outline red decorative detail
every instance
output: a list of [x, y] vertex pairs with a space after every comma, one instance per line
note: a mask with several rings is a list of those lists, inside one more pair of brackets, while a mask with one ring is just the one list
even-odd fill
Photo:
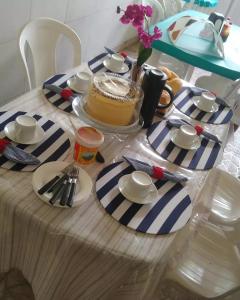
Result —
[[3, 152], [8, 144], [10, 144], [10, 141], [9, 141], [5, 139], [0, 139], [0, 152]]
[[153, 170], [152, 178], [153, 177], [157, 179], [163, 179], [164, 175], [164, 170], [160, 167], [153, 167], [152, 171]]
[[128, 58], [126, 57], [128, 56], [126, 52], [122, 51], [121, 53], [120, 51], [120, 55], [124, 57], [124, 58]]
[[211, 92], [214, 96], [218, 96], [217, 95], [215, 92], [211, 91]]
[[61, 92], [61, 97], [65, 100], [69, 100], [69, 97], [73, 96], [73, 92], [69, 89], [65, 88], [67, 89], [63, 89]]
[[174, 23], [169, 26], [168, 31], [172, 31], [174, 28], [176, 24], [176, 20]]
[[196, 132], [197, 130], [197, 135], [201, 135], [203, 131], [203, 129], [200, 125], [196, 125], [195, 128]]

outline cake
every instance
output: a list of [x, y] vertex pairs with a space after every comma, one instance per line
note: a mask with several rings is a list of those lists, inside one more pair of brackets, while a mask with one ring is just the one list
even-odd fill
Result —
[[102, 74], [94, 76], [93, 81], [86, 100], [86, 105], [85, 109], [87, 113], [95, 119], [104, 123], [117, 126], [125, 126], [131, 124], [134, 120], [137, 104], [139, 103], [140, 95], [140, 90], [137, 86], [126, 79], [117, 75], [112, 74], [102, 73]]
[[174, 95], [176, 95], [181, 89], [183, 85], [183, 83], [181, 79], [179, 78], [174, 78], [174, 79], [167, 81], [167, 83], [172, 89]]

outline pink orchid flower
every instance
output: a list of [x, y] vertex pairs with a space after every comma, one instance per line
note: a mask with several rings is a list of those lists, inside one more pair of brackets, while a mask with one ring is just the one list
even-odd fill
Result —
[[[150, 34], [149, 31], [145, 31], [144, 28], [144, 21], [148, 22], [147, 18], [151, 17], [153, 13], [153, 11], [152, 7], [148, 5], [144, 6], [145, 5], [131, 4], [133, 5], [128, 5], [125, 11], [120, 8], [119, 6], [117, 9], [117, 13], [119, 13], [123, 11], [124, 13], [120, 19], [121, 23], [125, 24], [129, 24], [131, 23], [136, 29], [138, 33], [138, 36], [140, 40], [143, 44], [144, 48], [151, 48], [152, 42], [162, 37], [162, 32], [155, 26], [153, 34]], [[148, 25], [147, 23], [147, 27], [148, 29]]]
[[[142, 45], [139, 49], [139, 52], [137, 60], [137, 65], [142, 65], [150, 56], [152, 52], [151, 48], [154, 41], [159, 39], [162, 37], [162, 33], [157, 26], [154, 27], [153, 32], [150, 33], [149, 28], [149, 18], [151, 18], [153, 14], [153, 10], [151, 6], [147, 5], [132, 4], [127, 6], [126, 10], [122, 10], [118, 5], [117, 9], [117, 13], [124, 12], [120, 19], [121, 23], [126, 24], [131, 24], [137, 31], [139, 39]], [[141, 49], [143, 45], [144, 49]]]
[[138, 35], [141, 42], [143, 43], [145, 49], [146, 48], [151, 48], [152, 42], [162, 37], [162, 33], [158, 28], [156, 25], [154, 28], [154, 33], [152, 35], [147, 32], [146, 33], [142, 27], [139, 27], [138, 30]]

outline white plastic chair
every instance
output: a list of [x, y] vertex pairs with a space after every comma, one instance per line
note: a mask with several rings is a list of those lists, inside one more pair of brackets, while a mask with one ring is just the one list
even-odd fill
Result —
[[210, 90], [214, 92], [218, 95], [222, 97], [225, 97], [230, 90], [231, 92], [232, 87], [234, 87], [235, 83], [235, 82], [231, 80], [221, 76], [219, 76], [215, 74], [211, 74], [210, 76], [205, 75], [198, 78], [195, 83], [196, 86]]
[[153, 9], [153, 14], [151, 18], [151, 23], [148, 25], [153, 25], [164, 19], [164, 10], [161, 4], [156, 0], [142, 0], [142, 4], [145, 5], [150, 5]]
[[158, 1], [162, 6], [164, 10], [165, 18], [167, 18], [171, 16], [176, 14], [182, 10], [182, 5], [181, 0], [158, 0]]
[[209, 200], [208, 204], [210, 209], [210, 214], [209, 219], [213, 224], [231, 225], [237, 222], [240, 222], [240, 203], [239, 199], [240, 187], [240, 181], [236, 178], [228, 173], [219, 169], [215, 169], [215, 176], [218, 176], [218, 182], [215, 187], [215, 191], [213, 197]]
[[[232, 243], [230, 243], [222, 230], [216, 226], [205, 221], [203, 222], [195, 228], [195, 232], [187, 244], [188, 246], [180, 253], [181, 257], [176, 258], [174, 264], [169, 266], [165, 278], [179, 284], [179, 285], [196, 294], [206, 298], [216, 298], [221, 296], [225, 296], [234, 292], [240, 288], [240, 263], [237, 250]], [[174, 248], [178, 247], [176, 244]]]
[[[35, 20], [34, 20], [27, 24], [22, 31], [19, 38], [19, 45], [20, 51], [26, 71], [30, 90], [31, 89], [39, 85], [50, 76], [56, 73], [56, 64], [55, 60], [56, 56], [56, 46], [60, 36], [66, 37], [71, 43], [73, 47], [74, 53], [73, 66], [75, 67], [81, 64], [81, 43], [79, 38], [77, 34], [68, 26], [56, 20], [49, 18], [40, 18]], [[29, 66], [27, 61], [26, 50], [26, 44], [29, 46], [32, 56], [34, 72], [34, 77], [36, 78], [31, 78]]]
[[[204, 207], [209, 211], [208, 220], [215, 225], [220, 226], [225, 233], [228, 238], [234, 243], [240, 243], [240, 204], [239, 200], [240, 186], [240, 180], [226, 172], [220, 169], [216, 168], [211, 171], [206, 179], [206, 183], [203, 188], [207, 192], [203, 192], [200, 201], [204, 203]], [[213, 185], [214, 183], [214, 190], [209, 196], [208, 188]], [[214, 176], [216, 178], [213, 183], [211, 180]]]
[[240, 79], [238, 79], [233, 82], [232, 80], [229, 84], [228, 84], [224, 95], [223, 97], [228, 104], [232, 107], [234, 113], [231, 122], [239, 126], [240, 124]]

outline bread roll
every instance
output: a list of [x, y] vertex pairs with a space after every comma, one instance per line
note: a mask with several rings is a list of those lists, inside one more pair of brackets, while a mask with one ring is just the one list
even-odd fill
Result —
[[171, 71], [171, 76], [170, 80], [174, 79], [175, 78], [179, 78], [179, 77], [175, 72]]
[[162, 66], [158, 68], [162, 71], [167, 75], [169, 81], [170, 80], [171, 80], [175, 78], [179, 78], [179, 76], [177, 74], [166, 67], [164, 66]]
[[171, 80], [172, 73], [167, 67], [162, 66], [158, 68], [167, 75], [169, 81], [170, 78]]
[[170, 85], [173, 91], [174, 96], [180, 89], [181, 89], [183, 84], [182, 85], [182, 80], [179, 78], [175, 78], [166, 82], [168, 83], [166, 84]]
[[[170, 103], [171, 99], [171, 98], [168, 92], [164, 90], [163, 91], [161, 97], [160, 96], [159, 104], [161, 104], [165, 105]], [[171, 106], [170, 107], [161, 109], [158, 109], [158, 112], [162, 114], [166, 113], [170, 108]]]

